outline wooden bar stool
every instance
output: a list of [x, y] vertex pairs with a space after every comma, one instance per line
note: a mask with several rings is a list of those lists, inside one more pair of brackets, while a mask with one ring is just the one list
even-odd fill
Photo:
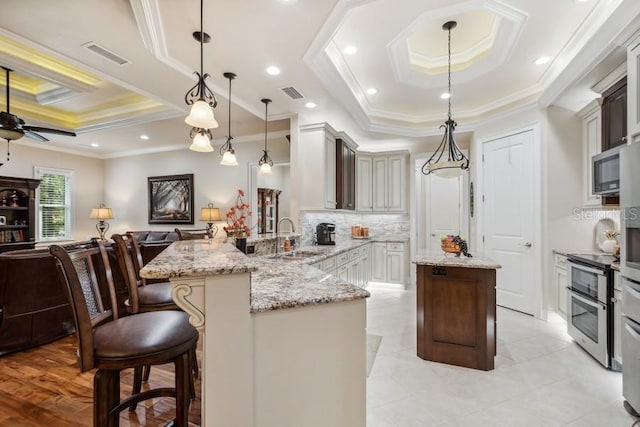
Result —
[[[153, 311], [120, 318], [117, 310], [116, 297], [108, 258], [102, 242], [96, 241], [96, 246], [68, 253], [62, 246], [52, 245], [49, 252], [57, 259], [61, 279], [66, 285], [77, 331], [79, 366], [82, 373], [97, 367], [94, 379], [94, 427], [111, 427], [119, 425], [119, 412], [144, 400], [165, 396], [175, 397], [176, 403], [175, 427], [187, 427], [190, 402], [191, 366], [191, 353], [198, 339], [198, 332], [189, 323], [187, 314], [180, 311]], [[147, 365], [156, 365], [174, 362], [175, 368], [175, 386], [171, 388], [160, 388], [147, 390], [135, 394], [120, 401], [120, 371], [130, 368], [139, 369]], [[101, 262], [104, 268], [112, 309], [105, 309], [98, 286], [95, 262]]]

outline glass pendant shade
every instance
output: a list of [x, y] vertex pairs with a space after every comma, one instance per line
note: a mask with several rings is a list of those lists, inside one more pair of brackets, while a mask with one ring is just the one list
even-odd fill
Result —
[[272, 170], [271, 165], [267, 164], [269, 163], [265, 163], [260, 166], [259, 173], [263, 175], [270, 175], [272, 174]]
[[205, 129], [216, 129], [219, 125], [215, 119], [213, 110], [207, 102], [203, 100], [197, 100], [192, 106], [189, 115], [185, 119], [185, 123], [193, 127]]
[[430, 172], [442, 178], [455, 178], [460, 176], [464, 173], [465, 169], [464, 168], [465, 163], [464, 159], [459, 161], [446, 161], [437, 163], [433, 165], [429, 168]]
[[224, 152], [222, 159], [220, 163], [221, 165], [230, 166], [237, 166], [238, 164], [235, 154], [234, 150], [229, 150]]
[[0, 129], [0, 138], [10, 141], [13, 140], [17, 140], [23, 137], [24, 133], [21, 131], [9, 129]]
[[214, 150], [210, 142], [209, 136], [204, 132], [197, 132], [193, 137], [192, 143], [189, 148], [190, 150], [198, 152], [210, 152], [214, 151]]

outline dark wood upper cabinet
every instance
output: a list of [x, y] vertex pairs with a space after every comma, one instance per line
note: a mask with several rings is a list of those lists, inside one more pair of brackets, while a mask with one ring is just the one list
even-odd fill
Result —
[[355, 151], [341, 139], [336, 139], [336, 209], [355, 210], [355, 197], [356, 199], [355, 186], [356, 160]]
[[35, 209], [36, 205], [35, 200], [35, 193], [40, 181], [35, 179], [7, 177], [0, 177], [0, 252], [25, 249], [33, 249], [35, 246]]
[[626, 143], [627, 127], [627, 82], [625, 77], [612, 86], [612, 87], [603, 93], [602, 110], [602, 152]]

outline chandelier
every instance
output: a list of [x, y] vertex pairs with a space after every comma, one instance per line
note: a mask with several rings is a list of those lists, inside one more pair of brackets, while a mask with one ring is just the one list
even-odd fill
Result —
[[449, 21], [442, 25], [443, 30], [448, 31], [448, 118], [440, 128], [444, 133], [441, 143], [431, 157], [422, 165], [422, 173], [428, 175], [432, 173], [444, 178], [452, 178], [461, 176], [464, 171], [469, 169], [469, 160], [460, 149], [456, 143], [453, 135], [457, 124], [452, 118], [451, 109], [451, 30], [457, 26], [456, 21]]
[[271, 99], [266, 99], [260, 99], [265, 105], [265, 129], [264, 146], [263, 155], [260, 159], [258, 163], [260, 167], [259, 171], [262, 174], [268, 175], [272, 174], [272, 170], [273, 162], [268, 154], [267, 145], [267, 131], [268, 105], [272, 102]]
[[[189, 114], [185, 119], [185, 123], [197, 129], [216, 129], [219, 125], [215, 119], [213, 110], [217, 105], [217, 101], [214, 94], [207, 85], [205, 81], [210, 75], [203, 72], [203, 44], [208, 42], [212, 39], [208, 34], [203, 31], [203, 0], [200, 0], [200, 31], [192, 34], [194, 38], [200, 43], [200, 72], [194, 72], [198, 78], [198, 82], [185, 94], [185, 103], [192, 106]], [[196, 130], [196, 134], [203, 134]]]

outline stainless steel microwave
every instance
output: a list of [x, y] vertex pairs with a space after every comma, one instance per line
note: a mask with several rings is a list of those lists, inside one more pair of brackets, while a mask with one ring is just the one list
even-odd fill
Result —
[[592, 157], [592, 192], [596, 195], [609, 195], [618, 194], [620, 190], [620, 150], [625, 146], [622, 145], [598, 154]]

